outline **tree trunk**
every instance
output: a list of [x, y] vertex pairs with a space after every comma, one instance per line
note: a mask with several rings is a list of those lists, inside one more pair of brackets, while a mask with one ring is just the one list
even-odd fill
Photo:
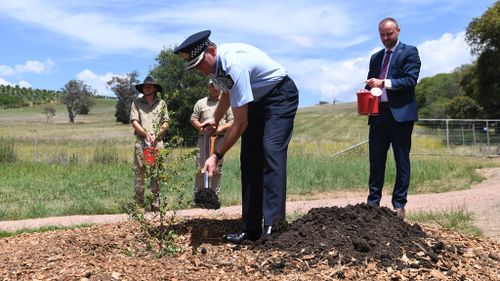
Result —
[[73, 123], [74, 124], [75, 115], [71, 107], [69, 106], [67, 106], [68, 115], [70, 123]]

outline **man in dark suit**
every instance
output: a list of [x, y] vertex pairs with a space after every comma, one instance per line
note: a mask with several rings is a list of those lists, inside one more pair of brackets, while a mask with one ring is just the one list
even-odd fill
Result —
[[379, 99], [379, 115], [369, 116], [369, 159], [370, 163], [369, 194], [367, 201], [369, 205], [379, 205], [381, 199], [384, 182], [387, 153], [390, 145], [392, 146], [396, 167], [396, 178], [392, 198], [392, 204], [396, 211], [398, 217], [405, 218], [405, 207], [410, 179], [410, 162], [411, 136], [413, 129], [414, 121], [418, 120], [416, 104], [415, 88], [419, 75], [421, 63], [418, 52], [416, 47], [404, 44], [398, 40], [400, 29], [396, 20], [392, 18], [385, 18], [378, 25], [381, 40], [385, 48], [371, 56], [369, 70], [366, 82], [368, 89], [377, 87], [382, 89], [382, 95]]

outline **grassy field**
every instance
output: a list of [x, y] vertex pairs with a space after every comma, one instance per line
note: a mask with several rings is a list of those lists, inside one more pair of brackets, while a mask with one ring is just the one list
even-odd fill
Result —
[[458, 208], [449, 210], [437, 212], [421, 212], [413, 213], [408, 216], [408, 220], [418, 223], [425, 223], [433, 225], [438, 225], [446, 229], [452, 229], [466, 235], [482, 236], [482, 230], [477, 227], [473, 225], [473, 217], [475, 216], [464, 208]]
[[[56, 115], [48, 124], [45, 116], [41, 113], [44, 106], [34, 106], [29, 108], [0, 110], [0, 141], [12, 143], [17, 162], [0, 164], [0, 220], [7, 220], [65, 215], [117, 213], [121, 212], [120, 201], [131, 199], [133, 192], [132, 151], [134, 138], [131, 126], [116, 123], [114, 116], [114, 101], [100, 99], [88, 115], [77, 115], [75, 124], [69, 124], [66, 110], [62, 105], [54, 104]], [[340, 156], [332, 157], [335, 153], [367, 139], [366, 117], [357, 116], [355, 104], [343, 104], [315, 106], [300, 109], [296, 118], [293, 138], [289, 148], [288, 179], [288, 193], [296, 198], [310, 194], [342, 190], [366, 190], [368, 174], [367, 145], [362, 145]], [[498, 160], [474, 157], [444, 157], [412, 155], [412, 180], [409, 193], [440, 192], [468, 188], [471, 184], [482, 180], [473, 170], [480, 167], [500, 166]], [[239, 204], [241, 195], [239, 176], [239, 149], [236, 145], [227, 153], [221, 194], [223, 205]], [[442, 141], [431, 136], [416, 133], [413, 142], [413, 150], [446, 150]], [[391, 192], [395, 170], [391, 156], [387, 164], [386, 191]], [[187, 166], [182, 177], [189, 177], [195, 174], [194, 159]], [[192, 187], [190, 183], [185, 188], [186, 195], [190, 196]]]

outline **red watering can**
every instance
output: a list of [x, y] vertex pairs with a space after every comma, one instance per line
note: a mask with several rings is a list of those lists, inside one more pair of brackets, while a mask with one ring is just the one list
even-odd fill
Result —
[[145, 147], [143, 150], [144, 158], [145, 162], [150, 165], [154, 165], [158, 153], [158, 149], [154, 147]]
[[361, 115], [377, 115], [379, 114], [379, 110], [378, 106], [380, 95], [373, 95], [378, 93], [377, 91], [373, 91], [374, 93], [371, 92], [365, 89], [364, 89], [357, 91], [357, 99], [358, 113]]

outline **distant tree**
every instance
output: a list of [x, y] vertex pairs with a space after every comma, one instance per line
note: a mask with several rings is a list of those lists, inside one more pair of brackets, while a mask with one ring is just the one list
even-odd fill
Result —
[[163, 90], [162, 97], [167, 103], [169, 114], [171, 119], [167, 136], [180, 136], [187, 140], [194, 140], [197, 134], [190, 124], [190, 116], [192, 113], [193, 107], [197, 100], [208, 95], [208, 79], [202, 76], [195, 71], [186, 71], [184, 61], [178, 56], [173, 53], [173, 48], [162, 50], [156, 58], [157, 64], [151, 71], [151, 75], [162, 85]]
[[88, 114], [90, 111], [91, 107], [95, 105], [95, 97], [96, 99], [95, 92], [91, 95], [89, 95], [85, 94], [80, 97], [79, 102], [78, 114], [84, 115], [88, 115]]
[[419, 110], [419, 115], [428, 118], [445, 118], [446, 114], [446, 104], [453, 98], [457, 96], [463, 96], [464, 92], [460, 86], [461, 68], [459, 68], [451, 73], [443, 73], [435, 75], [431, 77], [426, 77], [419, 81], [416, 88], [416, 97], [417, 107]]
[[476, 73], [476, 71], [477, 63], [475, 63], [471, 64], [465, 65], [461, 67], [460, 78], [459, 82], [460, 86], [463, 90], [465, 95], [472, 98], [472, 99], [477, 100], [479, 96], [478, 89], [478, 79]]
[[457, 96], [450, 100], [446, 106], [445, 111], [446, 109], [446, 114], [448, 118], [457, 119], [472, 119], [480, 117], [481, 111], [481, 107], [477, 105], [477, 103], [471, 98], [467, 96]]
[[54, 107], [50, 106], [46, 106], [48, 107], [44, 107], [42, 111], [42, 114], [46, 115], [46, 123], [48, 124], [51, 118], [55, 116], [56, 111]]
[[61, 98], [63, 104], [65, 104], [68, 112], [69, 122], [71, 123], [75, 123], [75, 117], [83, 112], [89, 112], [90, 108], [95, 104], [95, 92], [90, 86], [86, 85], [83, 81], [77, 80], [71, 80], [60, 90], [63, 92]]
[[466, 40], [471, 47], [472, 54], [479, 55], [475, 69], [475, 74], [477, 81], [477, 95], [474, 100], [483, 108], [487, 118], [500, 118], [500, 80], [498, 79], [500, 71], [500, 1], [496, 1], [480, 18], [474, 18], [469, 24], [466, 31]]
[[500, 1], [496, 1], [480, 18], [474, 18], [469, 24], [466, 30], [466, 40], [471, 47], [471, 52], [474, 54], [480, 54], [486, 50], [495, 51], [499, 51], [500, 45]]
[[130, 124], [130, 114], [132, 102], [137, 98], [139, 94], [135, 88], [135, 85], [141, 82], [137, 79], [138, 75], [138, 71], [132, 71], [131, 73], [127, 73], [124, 77], [114, 77], [109, 81], [107, 83], [118, 99], [115, 108], [116, 109], [115, 113], [116, 121], [125, 124]]

